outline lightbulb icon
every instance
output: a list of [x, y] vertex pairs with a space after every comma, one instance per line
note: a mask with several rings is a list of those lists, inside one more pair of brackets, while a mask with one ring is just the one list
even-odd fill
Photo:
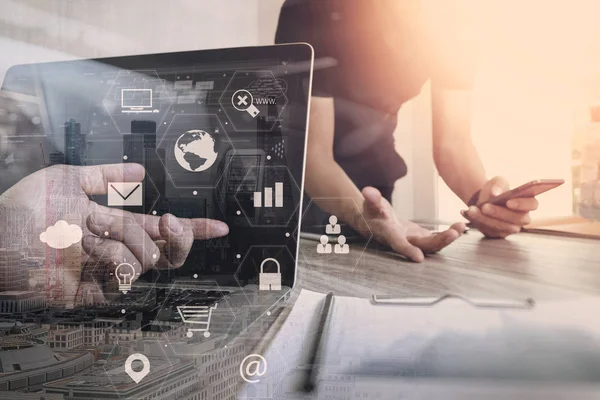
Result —
[[132, 279], [135, 275], [135, 268], [130, 264], [125, 262], [118, 265], [115, 270], [115, 275], [119, 283], [118, 289], [125, 294], [131, 289]]

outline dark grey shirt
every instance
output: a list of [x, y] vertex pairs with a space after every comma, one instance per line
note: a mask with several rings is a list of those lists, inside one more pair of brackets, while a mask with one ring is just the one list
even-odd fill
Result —
[[[431, 40], [430, 33], [416, 1], [406, 2], [407, 6], [397, 6], [405, 0], [287, 0], [281, 10], [276, 37], [276, 43], [309, 42], [315, 50], [315, 70], [313, 80], [313, 96], [334, 97], [335, 111], [334, 157], [359, 188], [369, 185], [378, 187], [388, 199], [395, 181], [407, 173], [406, 165], [395, 149], [393, 133], [396, 126], [396, 115], [402, 104], [416, 96], [426, 81], [432, 77], [444, 79], [447, 86], [464, 87], [471, 84], [470, 73], [451, 74], [446, 70], [440, 54], [452, 54], [452, 46], [458, 46], [456, 32], [443, 32], [447, 39], [443, 52], [437, 51], [437, 44]], [[457, 22], [448, 24], [448, 30], [457, 27]], [[334, 66], [321, 68], [322, 61]]]

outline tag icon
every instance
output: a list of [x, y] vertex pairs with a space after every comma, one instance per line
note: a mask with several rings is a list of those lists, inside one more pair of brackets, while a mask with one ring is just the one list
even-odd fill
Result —
[[240, 89], [235, 92], [232, 97], [232, 104], [235, 109], [239, 111], [245, 111], [254, 118], [260, 113], [259, 109], [253, 104], [254, 100], [252, 95], [249, 91], [244, 89]]

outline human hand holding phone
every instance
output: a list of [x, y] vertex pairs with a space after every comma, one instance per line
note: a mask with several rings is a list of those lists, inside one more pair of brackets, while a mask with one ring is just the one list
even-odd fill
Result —
[[535, 196], [563, 184], [564, 180], [557, 179], [532, 181], [509, 191], [509, 184], [505, 178], [496, 176], [485, 183], [474, 200], [467, 210], [461, 211], [461, 215], [470, 221], [473, 226], [482, 232], [485, 236], [495, 238], [504, 238], [519, 231], [531, 221], [529, 213], [537, 209], [538, 202]]

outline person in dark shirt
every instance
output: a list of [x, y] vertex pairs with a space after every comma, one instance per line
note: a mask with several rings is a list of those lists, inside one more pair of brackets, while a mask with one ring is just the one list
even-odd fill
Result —
[[[453, 191], [469, 207], [460, 213], [486, 236], [501, 238], [516, 233], [530, 221], [529, 212], [538, 207], [535, 197], [510, 200], [505, 207], [483, 203], [509, 189], [503, 177], [487, 178], [484, 169], [470, 136], [470, 94], [476, 62], [476, 48], [468, 14], [471, 9], [466, 0], [431, 1], [401, 0], [286, 0], [281, 10], [276, 35], [276, 43], [307, 42], [313, 46], [315, 53], [315, 67], [310, 114], [305, 186], [307, 193], [321, 209], [322, 217], [327, 218], [325, 213], [334, 214], [362, 234], [372, 233], [377, 240], [415, 261], [422, 261], [425, 254], [439, 251], [460, 236], [466, 229], [464, 223], [456, 223], [449, 229], [436, 235], [414, 223], [396, 218], [390, 203], [394, 182], [407, 174], [407, 166], [395, 149], [393, 133], [396, 127], [397, 113], [403, 103], [418, 95], [426, 82], [431, 80], [433, 156], [439, 174]], [[313, 211], [303, 223], [314, 223], [317, 217]], [[340, 201], [319, 201], [325, 198], [336, 198]]]

